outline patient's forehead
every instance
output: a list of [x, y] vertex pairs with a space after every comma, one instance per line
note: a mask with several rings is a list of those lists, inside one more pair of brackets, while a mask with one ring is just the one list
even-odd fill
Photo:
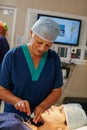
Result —
[[62, 106], [51, 106], [51, 108], [55, 109], [59, 109], [57, 110], [62, 109], [63, 109], [65, 108], [61, 105]]
[[59, 106], [52, 105], [51, 107], [57, 108], [62, 107], [62, 106], [63, 105]]

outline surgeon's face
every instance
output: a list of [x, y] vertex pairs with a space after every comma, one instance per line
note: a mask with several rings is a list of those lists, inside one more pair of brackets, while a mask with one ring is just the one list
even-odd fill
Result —
[[49, 50], [53, 43], [54, 42], [50, 42], [43, 39], [38, 36], [31, 30], [30, 32], [31, 40], [31, 49], [34, 54], [38, 56], [40, 56], [44, 53]]
[[60, 124], [64, 124], [66, 120], [64, 112], [64, 110], [63, 106], [58, 107], [54, 106], [53, 106], [50, 108], [42, 114], [42, 120], [43, 118], [44, 122], [47, 122], [51, 124], [49, 125], [56, 124], [54, 125], [58, 124], [56, 125]]

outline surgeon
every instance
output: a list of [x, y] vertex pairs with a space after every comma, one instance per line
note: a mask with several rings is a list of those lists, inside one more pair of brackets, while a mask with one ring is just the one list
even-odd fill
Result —
[[58, 100], [60, 96], [62, 91], [63, 81], [61, 66], [61, 62], [59, 57], [56, 52], [50, 49], [59, 33], [60, 29], [58, 24], [53, 20], [49, 18], [40, 18], [33, 26], [30, 31], [30, 42], [23, 45], [10, 50], [5, 56], [2, 65], [0, 80], [0, 98], [5, 101], [4, 113], [5, 112], [17, 113], [23, 117], [25, 117], [30, 116], [33, 111], [34, 113], [34, 117], [33, 121], [36, 123], [40, 122], [42, 120], [41, 115], [41, 114]]

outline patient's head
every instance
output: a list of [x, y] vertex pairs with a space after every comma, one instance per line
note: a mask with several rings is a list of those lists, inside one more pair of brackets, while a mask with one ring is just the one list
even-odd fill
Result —
[[[87, 124], [87, 117], [85, 112], [81, 106], [80, 104], [70, 103], [72, 104], [65, 104], [58, 107], [57, 106], [53, 106], [47, 110], [44, 113], [43, 112], [41, 116], [44, 122], [44, 123], [39, 129], [38, 127], [37, 130], [45, 130], [43, 129], [47, 130], [49, 129], [52, 130], [58, 130], [58, 128], [64, 128], [62, 129], [66, 128], [66, 130], [73, 130], [80, 127], [85, 126], [83, 125]], [[32, 130], [36, 130], [36, 129], [32, 129]]]
[[86, 124], [87, 124], [87, 117], [85, 112], [80, 104], [74, 103], [70, 103], [72, 104], [66, 104], [59, 107], [55, 106], [53, 106], [45, 112], [42, 114], [42, 117], [44, 121], [50, 123], [51, 126], [53, 124], [58, 125], [67, 125], [70, 129], [71, 130], [76, 129], [74, 128], [78, 128]]

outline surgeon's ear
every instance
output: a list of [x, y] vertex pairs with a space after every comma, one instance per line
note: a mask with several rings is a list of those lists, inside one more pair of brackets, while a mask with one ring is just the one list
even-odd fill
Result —
[[33, 31], [31, 29], [30, 32], [30, 38], [32, 38]]

